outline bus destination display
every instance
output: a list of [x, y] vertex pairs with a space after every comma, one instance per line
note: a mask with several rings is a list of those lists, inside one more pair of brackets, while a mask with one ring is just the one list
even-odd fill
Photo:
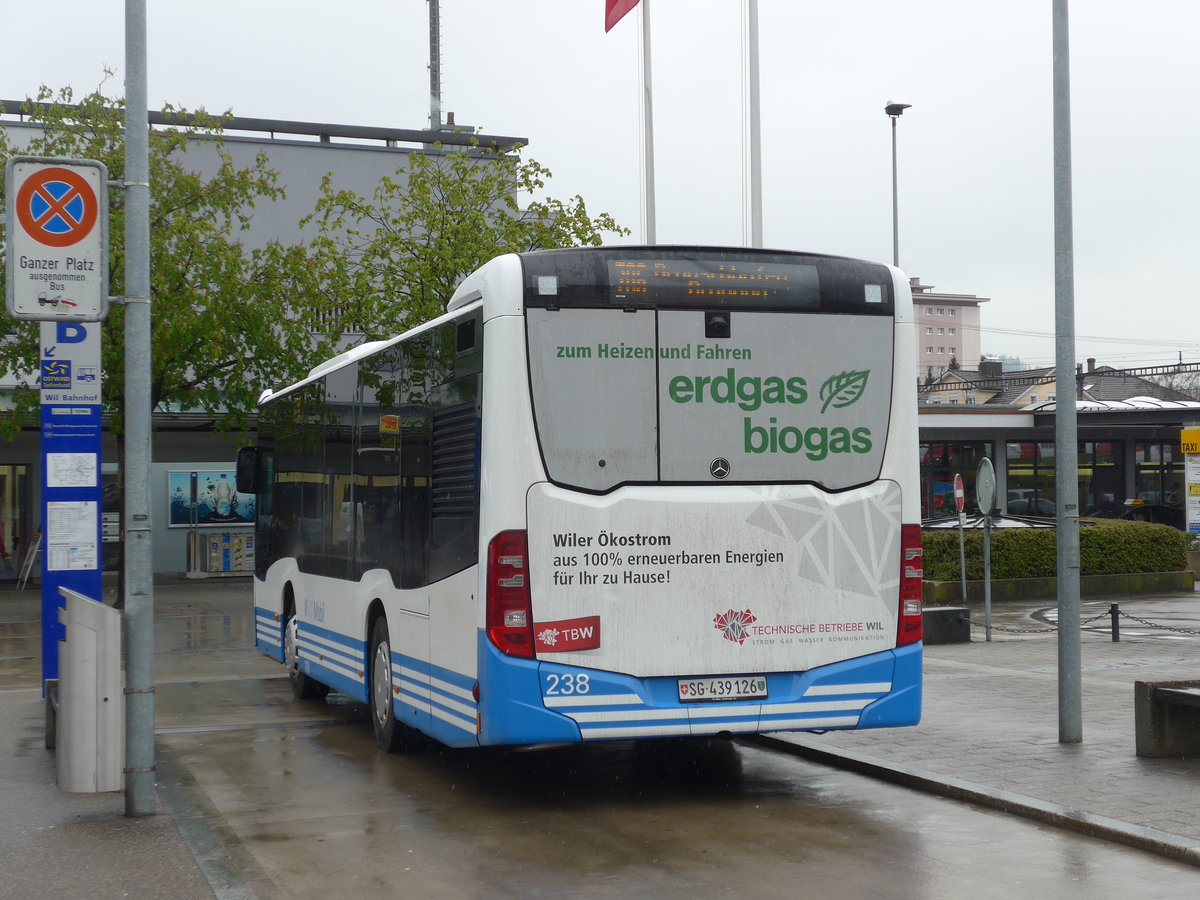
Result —
[[616, 259], [608, 261], [610, 288], [615, 299], [636, 301], [654, 298], [688, 299], [718, 303], [727, 300], [745, 300], [765, 304], [782, 300], [790, 306], [800, 304], [818, 305], [820, 298], [819, 276], [816, 267], [807, 265], [772, 263], [749, 260], [714, 260], [694, 258], [689, 260], [679, 259]]

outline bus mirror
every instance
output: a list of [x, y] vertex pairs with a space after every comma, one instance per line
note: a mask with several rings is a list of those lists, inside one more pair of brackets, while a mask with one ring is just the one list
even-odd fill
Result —
[[238, 450], [236, 469], [236, 488], [241, 493], [257, 493], [259, 488], [258, 478], [260, 451], [259, 447], [245, 447]]

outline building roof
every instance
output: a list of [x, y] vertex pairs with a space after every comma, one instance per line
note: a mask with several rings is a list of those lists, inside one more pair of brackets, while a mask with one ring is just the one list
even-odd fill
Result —
[[[918, 399], [927, 406], [931, 395], [948, 391], [971, 389], [996, 392], [982, 406], [1012, 406], [1034, 386], [1056, 381], [1056, 370], [1053, 366], [997, 374], [985, 373], [977, 369], [946, 370], [930, 385], [920, 385]], [[1073, 376], [1079, 379], [1082, 393], [1081, 401], [1094, 401], [1101, 404], [1121, 402], [1151, 404], [1158, 402], [1192, 402], [1187, 394], [1142, 377], [1109, 367], [1101, 367]], [[1136, 408], [1150, 408], [1142, 404]]]
[[922, 285], [918, 276], [911, 276], [910, 281], [910, 288], [913, 295], [914, 305], [934, 301], [952, 304], [976, 306], [981, 303], [990, 302], [990, 298], [964, 294], [935, 292], [933, 285]]

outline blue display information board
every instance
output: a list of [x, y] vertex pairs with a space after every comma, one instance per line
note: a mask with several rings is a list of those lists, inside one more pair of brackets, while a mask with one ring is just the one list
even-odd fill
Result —
[[66, 586], [88, 597], [102, 601], [101, 508], [101, 324], [88, 322], [42, 322], [40, 363], [42, 442], [42, 583], [43, 679], [58, 678], [58, 643], [65, 635], [57, 612], [64, 604], [58, 589]]

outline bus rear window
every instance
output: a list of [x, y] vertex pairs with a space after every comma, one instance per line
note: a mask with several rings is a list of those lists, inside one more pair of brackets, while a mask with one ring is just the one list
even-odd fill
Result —
[[549, 478], [562, 485], [603, 492], [626, 483], [808, 482], [839, 491], [879, 478], [892, 403], [893, 327], [891, 318], [813, 313], [704, 310], [529, 309], [526, 316], [533, 405], [539, 443]]

